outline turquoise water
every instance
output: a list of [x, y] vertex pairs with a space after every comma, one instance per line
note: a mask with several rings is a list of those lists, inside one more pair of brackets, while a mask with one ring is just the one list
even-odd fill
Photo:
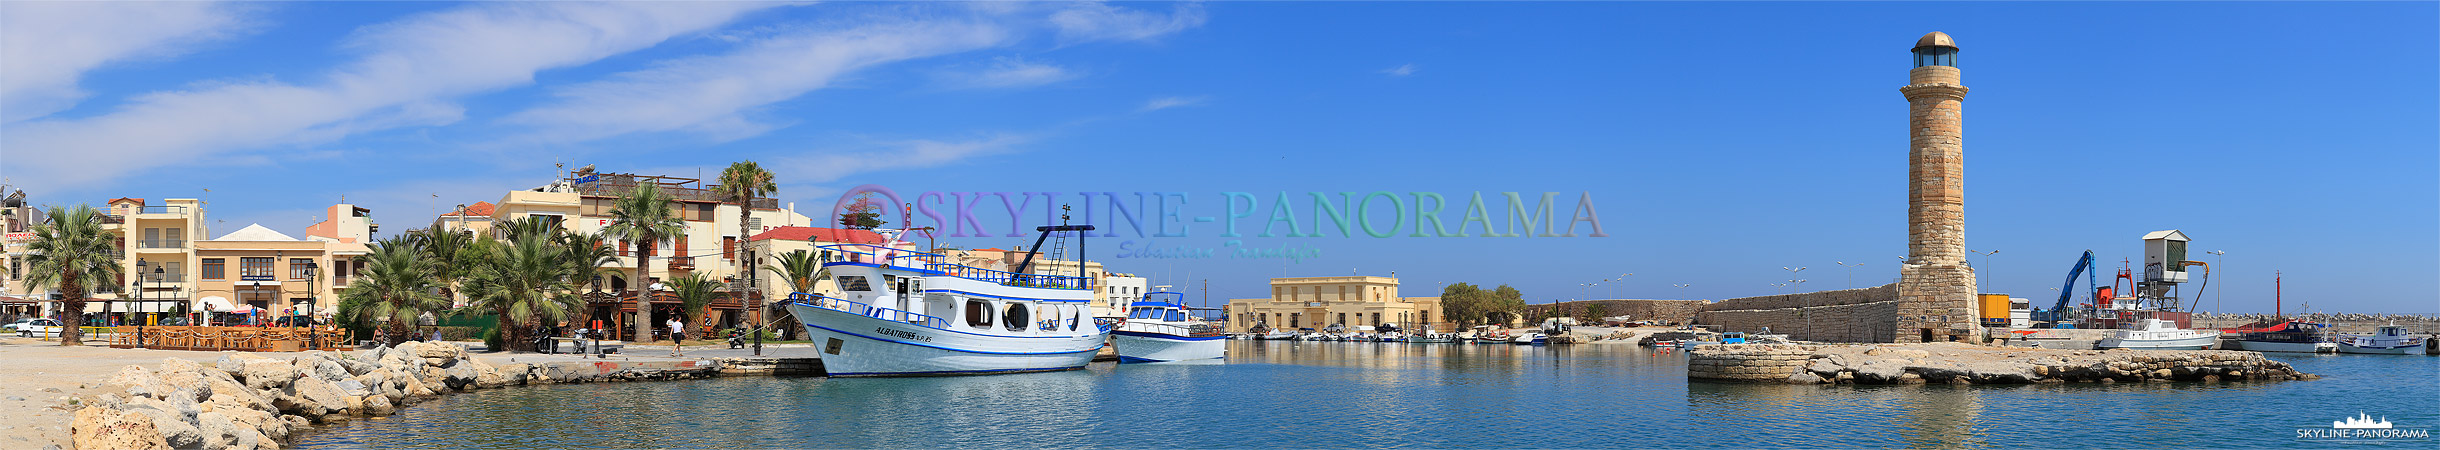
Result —
[[2356, 442], [2299, 439], [2297, 431], [2365, 412], [2403, 428], [2440, 429], [2440, 358], [2417, 356], [2274, 356], [2324, 380], [2244, 384], [2161, 383], [2003, 386], [1796, 386], [1690, 382], [1683, 377], [1684, 358], [1624, 344], [1538, 347], [1307, 342], [1234, 341], [1225, 365], [1094, 365], [1082, 371], [970, 377], [858, 379], [752, 377], [670, 382], [536, 386], [462, 394], [418, 405], [392, 417], [360, 421], [307, 435], [302, 448], [828, 448], [1055, 447], [1059, 448], [1622, 447], [1642, 448], [1861, 447], [2434, 448], [2440, 440]]

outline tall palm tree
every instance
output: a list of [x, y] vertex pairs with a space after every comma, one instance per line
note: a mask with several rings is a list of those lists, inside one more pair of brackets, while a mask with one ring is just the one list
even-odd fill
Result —
[[472, 246], [474, 241], [471, 234], [436, 228], [421, 229], [410, 234], [413, 247], [425, 255], [425, 264], [431, 265], [430, 274], [439, 285], [440, 296], [454, 306], [457, 299], [456, 292], [461, 278], [465, 276], [468, 266], [463, 260], [472, 253], [463, 251]]
[[676, 200], [661, 191], [654, 182], [640, 182], [636, 188], [617, 200], [609, 213], [611, 222], [603, 230], [606, 234], [637, 244], [638, 256], [635, 274], [628, 285], [640, 293], [637, 297], [637, 318], [633, 322], [636, 341], [649, 342], [651, 338], [649, 303], [650, 297], [646, 283], [651, 253], [648, 249], [663, 238], [676, 236], [684, 232], [684, 223], [676, 214]]
[[[739, 212], [737, 242], [735, 252], [739, 254], [732, 257], [734, 272], [737, 276], [750, 278], [755, 265], [751, 258], [744, 257], [753, 232], [749, 225], [753, 199], [776, 192], [774, 175], [750, 160], [730, 164], [721, 174], [716, 191], [737, 205]], [[762, 326], [763, 309], [768, 305], [758, 305], [753, 320], [755, 329]], [[740, 296], [740, 302], [744, 301], [751, 289], [732, 290]]]
[[426, 313], [443, 311], [450, 307], [450, 300], [436, 293], [442, 289], [432, 275], [436, 268], [412, 238], [401, 236], [374, 242], [365, 258], [366, 265], [343, 293], [338, 315], [341, 320], [383, 329], [393, 343], [405, 340], [415, 323]]
[[87, 294], [108, 283], [115, 286], [117, 277], [121, 272], [119, 261], [110, 254], [116, 247], [113, 234], [101, 228], [102, 214], [89, 205], [80, 204], [72, 208], [51, 207], [46, 213], [50, 222], [33, 229], [34, 239], [27, 247], [28, 268], [23, 280], [29, 296], [55, 288], [61, 293], [63, 312], [60, 346], [81, 346], [81, 327]]
[[507, 348], [514, 350], [531, 350], [525, 331], [534, 327], [566, 320], [581, 302], [575, 295], [576, 267], [566, 263], [565, 252], [557, 240], [534, 238], [510, 242], [484, 238], [475, 247], [479, 263], [470, 272], [465, 287], [472, 306], [493, 313]]
[[[604, 268], [618, 262], [618, 256], [615, 250], [604, 242], [607, 238], [605, 234], [597, 231], [592, 233], [571, 233], [563, 232], [558, 235], [559, 245], [565, 250], [562, 254], [563, 262], [569, 269], [568, 275], [577, 278], [576, 282], [590, 288], [589, 292], [601, 292], [601, 275], [618, 271]], [[589, 311], [579, 311], [585, 313], [579, 315], [590, 315]], [[578, 306], [583, 307], [581, 300]]]
[[[762, 270], [775, 273], [790, 286], [791, 292], [810, 292], [816, 283], [827, 275], [822, 268], [820, 259], [812, 252], [805, 250], [794, 250], [771, 257], [777, 263], [763, 265]], [[797, 320], [791, 312], [782, 307], [779, 315], [771, 322], [783, 325], [783, 334], [793, 336], [798, 329]]]

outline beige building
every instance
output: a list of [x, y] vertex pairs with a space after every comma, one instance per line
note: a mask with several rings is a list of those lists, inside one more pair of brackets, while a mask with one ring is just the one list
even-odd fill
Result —
[[[328, 207], [326, 220], [308, 227], [308, 238], [298, 239], [256, 224], [211, 240], [203, 202], [196, 199], [168, 199], [155, 206], [140, 198], [119, 198], [108, 201], [103, 211], [104, 230], [117, 235], [122, 274], [93, 293], [85, 311], [93, 315], [110, 314], [131, 320], [160, 319], [191, 314], [206, 320], [232, 318], [224, 313], [255, 311], [258, 317], [310, 313], [327, 318], [349, 275], [361, 267], [352, 259], [365, 253], [364, 243], [377, 228], [368, 209], [345, 203]], [[57, 291], [31, 292], [22, 282], [24, 244], [32, 239], [30, 233], [15, 232], [8, 239], [10, 273], [6, 286], [9, 293], [37, 300], [51, 300]], [[45, 316], [59, 312], [57, 301], [45, 301], [38, 313]]]
[[[653, 264], [647, 277], [665, 281], [672, 275], [700, 273], [715, 281], [736, 278], [740, 245], [738, 205], [727, 202], [699, 179], [661, 176], [576, 172], [543, 187], [508, 192], [496, 202], [477, 202], [435, 218], [432, 226], [443, 229], [485, 233], [496, 223], [539, 216], [575, 233], [595, 233], [610, 226], [610, 212], [619, 198], [643, 183], [652, 183], [679, 202], [677, 209], [686, 231], [649, 247], [624, 241], [610, 242], [619, 252], [619, 261], [608, 267], [620, 272], [605, 278], [604, 288], [615, 292], [650, 282], [632, 283], [628, 280], [644, 251], [650, 250]], [[746, 223], [750, 233], [761, 233], [780, 227], [813, 225], [816, 221], [795, 211], [793, 203], [783, 210], [775, 199], [755, 198]], [[749, 266], [760, 266], [755, 261], [747, 261]]]
[[1394, 324], [1405, 329], [1420, 331], [1426, 328], [1440, 332], [1456, 331], [1440, 309], [1439, 297], [1400, 297], [1398, 278], [1371, 276], [1332, 276], [1321, 277], [1272, 278], [1270, 283], [1272, 297], [1256, 299], [1232, 299], [1224, 306], [1229, 332], [1242, 333], [1257, 329], [1320, 329], [1336, 324], [1350, 328], [1383, 324]]

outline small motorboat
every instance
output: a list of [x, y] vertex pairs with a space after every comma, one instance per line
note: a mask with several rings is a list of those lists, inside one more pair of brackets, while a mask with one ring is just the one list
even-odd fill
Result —
[[2097, 342], [2095, 346], [2100, 349], [2193, 350], [2208, 349], [2218, 344], [2220, 334], [2216, 331], [2205, 331], [2181, 329], [2171, 322], [2155, 318], [2144, 318], [2125, 328], [2115, 330], [2107, 337]]
[[1528, 333], [1517, 335], [1511, 338], [1510, 343], [1516, 345], [1545, 345], [1548, 341], [1547, 335], [1539, 332], [1528, 332]]
[[2238, 349], [2261, 352], [2328, 353], [2338, 351], [2339, 345], [2325, 329], [2327, 325], [2308, 322], [2291, 320], [2273, 326], [2245, 331], [2237, 342]]
[[2390, 325], [2380, 327], [2372, 335], [2340, 334], [2337, 340], [2338, 352], [2358, 354], [2399, 354], [2416, 355], [2423, 354], [2428, 341], [2425, 337], [2409, 335], [2403, 326]]

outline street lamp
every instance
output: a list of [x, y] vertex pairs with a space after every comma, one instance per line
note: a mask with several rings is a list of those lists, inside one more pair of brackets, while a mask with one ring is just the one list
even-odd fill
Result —
[[1853, 278], [1853, 272], [1854, 268], [1862, 266], [1862, 263], [1845, 263], [1842, 261], [1834, 261], [1834, 263], [1838, 264], [1848, 269], [1848, 288], [1853, 289], [1854, 288], [1852, 280]]
[[318, 279], [318, 261], [308, 261], [305, 269], [308, 283], [307, 298], [307, 313], [304, 319], [305, 325], [308, 329], [308, 339], [307, 348], [311, 350], [318, 350], [318, 330], [314, 325], [315, 311], [318, 301], [316, 286]]
[[1808, 269], [1810, 267], [1799, 267], [1791, 268], [1783, 266], [1783, 270], [1791, 271], [1791, 279], [1787, 285], [1791, 287], [1791, 294], [1795, 293], [1795, 285], [1799, 284], [1804, 281], [1794, 279], [1797, 274], [1804, 270]]
[[1679, 296], [1681, 300], [1684, 300], [1684, 289], [1692, 284], [1673, 284], [1673, 286], [1679, 288], [1681, 292], [1680, 296]]
[[1985, 256], [1986, 263], [1985, 266], [1976, 268], [1977, 276], [1978, 274], [1977, 285], [1978, 287], [1983, 284], [1983, 280], [1981, 280], [1984, 269], [1990, 269], [1990, 259], [1991, 255], [1998, 253], [1998, 250], [1982, 251], [1969, 250], [1969, 252], [1980, 254]]
[[[2221, 295], [2219, 290], [2213, 291], [2215, 303], [2215, 307], [2213, 312], [2215, 316], [2222, 312], [2221, 307]], [[2214, 250], [2206, 253], [2215, 255], [2218, 260], [2214, 264], [2219, 264], [2224, 263], [2225, 251]], [[2219, 267], [2225, 269], [2224, 264]]]

